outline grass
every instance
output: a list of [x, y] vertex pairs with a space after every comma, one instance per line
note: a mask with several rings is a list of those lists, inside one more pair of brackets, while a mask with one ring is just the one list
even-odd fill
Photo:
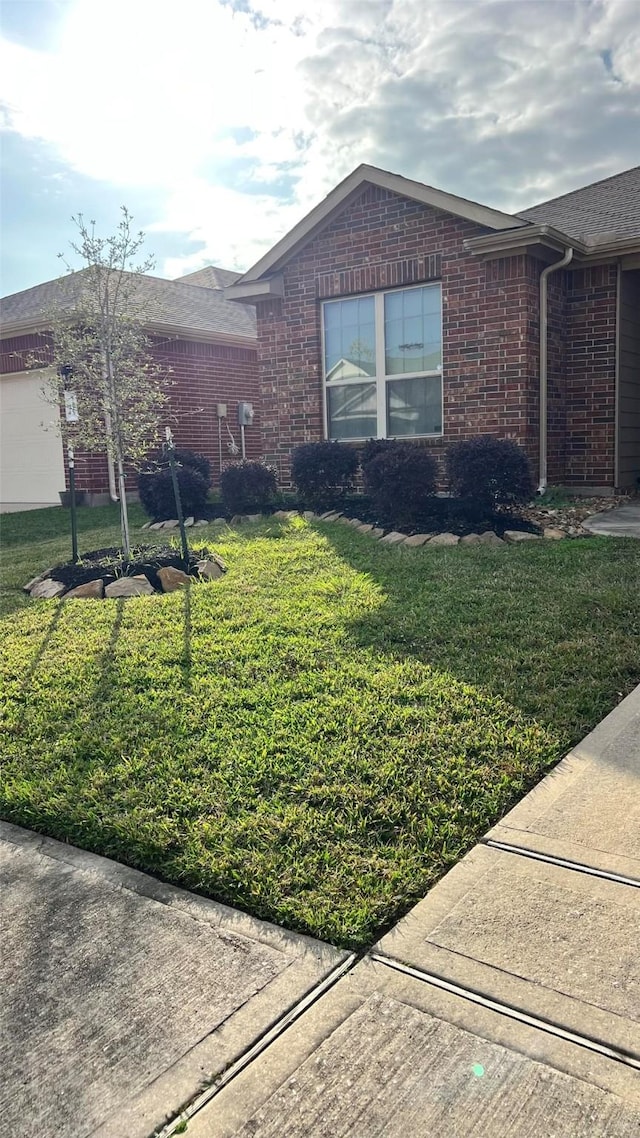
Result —
[[[30, 602], [18, 589], [32, 574], [68, 556], [67, 514], [56, 510], [11, 516], [3, 522], [4, 608], [1, 676], [5, 714], [0, 810], [4, 818], [128, 863], [276, 922], [347, 947], [362, 948], [410, 906], [512, 804], [640, 679], [640, 544], [599, 538], [505, 548], [395, 549], [382, 546], [346, 527], [277, 521], [215, 536], [215, 546], [230, 566], [225, 579], [171, 595], [114, 602]], [[117, 543], [116, 513], [107, 509], [81, 511], [81, 548]]]

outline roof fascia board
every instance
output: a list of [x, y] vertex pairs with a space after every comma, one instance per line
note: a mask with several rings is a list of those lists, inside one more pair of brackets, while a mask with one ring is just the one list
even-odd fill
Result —
[[532, 244], [543, 244], [556, 251], [564, 251], [567, 247], [571, 247], [580, 254], [587, 254], [590, 248], [578, 239], [572, 239], [560, 231], [546, 225], [531, 225], [527, 228], [515, 233], [511, 231], [496, 233], [468, 239], [463, 242], [465, 250], [474, 253], [492, 253], [503, 254], [508, 248], [520, 249]]
[[314, 237], [336, 211], [343, 208], [360, 193], [366, 184], [371, 184], [489, 228], [502, 230], [527, 227], [530, 223], [525, 220], [433, 188], [395, 174], [362, 164], [315, 207], [266, 254], [244, 274], [238, 283], [230, 288], [236, 289], [243, 284], [258, 280], [271, 271], [282, 266], [291, 255]]
[[247, 281], [228, 286], [224, 290], [224, 300], [248, 303], [255, 303], [273, 296], [280, 298], [284, 296], [284, 281], [281, 274], [276, 274], [258, 281]]
[[[151, 335], [168, 335], [178, 339], [198, 342], [217, 343], [230, 346], [235, 345], [243, 347], [256, 348], [257, 337], [243, 336], [219, 332], [211, 332], [186, 326], [162, 323], [150, 322], [144, 326]], [[48, 330], [45, 322], [29, 320], [3, 324], [0, 334], [0, 341], [25, 335], [40, 334], [46, 335]]]

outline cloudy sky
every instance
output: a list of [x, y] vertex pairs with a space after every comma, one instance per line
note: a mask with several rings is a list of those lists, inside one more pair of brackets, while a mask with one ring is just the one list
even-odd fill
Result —
[[2, 0], [0, 54], [3, 262], [1, 290], [5, 295], [58, 275], [57, 255], [74, 235], [70, 216], [80, 210], [106, 234], [114, 229], [120, 204], [126, 204], [145, 233], [159, 276], [177, 276], [208, 263], [245, 270], [358, 163], [365, 161], [502, 209], [518, 210], [640, 162], [640, 0], [11, 0]]

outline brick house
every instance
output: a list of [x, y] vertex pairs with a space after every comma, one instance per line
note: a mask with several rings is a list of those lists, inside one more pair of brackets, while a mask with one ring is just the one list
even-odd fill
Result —
[[574, 490], [632, 488], [640, 475], [640, 166], [512, 216], [370, 166], [360, 166], [252, 268], [224, 291], [229, 300], [256, 305], [264, 459], [276, 466], [286, 486], [292, 449], [300, 443], [328, 438], [355, 442], [371, 437], [415, 438], [441, 456], [449, 442], [483, 432], [516, 439], [528, 451], [541, 486], [565, 484]]
[[[135, 299], [143, 314], [155, 359], [171, 371], [172, 388], [170, 394], [175, 442], [203, 454], [211, 461], [215, 486], [222, 465], [230, 460], [229, 445], [232, 435], [239, 448], [238, 403], [251, 402], [256, 410], [254, 425], [245, 431], [247, 457], [258, 458], [261, 452], [255, 316], [252, 308], [230, 304], [224, 297], [224, 287], [236, 280], [239, 274], [210, 266], [174, 281], [140, 275]], [[43, 424], [52, 419], [52, 408], [42, 400], [43, 372], [25, 370], [27, 360], [40, 353], [46, 363], [46, 316], [60, 296], [59, 282], [52, 281], [4, 298], [1, 305], [0, 384], [2, 437], [0, 491], [0, 508], [4, 510], [59, 503], [59, 493], [68, 483], [61, 438], [56, 428], [43, 429]], [[108, 501], [115, 488], [106, 453], [76, 454], [76, 484], [94, 504]], [[66, 278], [69, 307], [72, 311], [74, 290], [82, 275], [81, 271]], [[219, 418], [220, 405], [226, 405], [226, 418]]]

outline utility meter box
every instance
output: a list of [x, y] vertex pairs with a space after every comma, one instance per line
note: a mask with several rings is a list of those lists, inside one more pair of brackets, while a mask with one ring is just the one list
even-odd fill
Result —
[[248, 402], [238, 402], [238, 421], [240, 426], [252, 426], [254, 419], [254, 411], [252, 403]]
[[217, 403], [217, 416], [220, 420], [227, 417], [227, 403]]

